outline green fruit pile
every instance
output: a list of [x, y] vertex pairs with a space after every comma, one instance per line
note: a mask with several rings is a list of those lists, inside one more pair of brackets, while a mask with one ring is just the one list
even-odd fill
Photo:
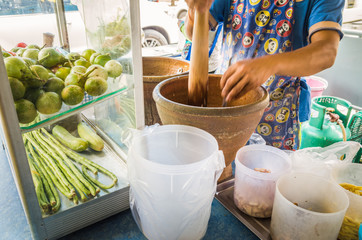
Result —
[[116, 78], [122, 74], [122, 66], [117, 60], [111, 60], [110, 55], [98, 53], [92, 49], [87, 49], [80, 53], [69, 53], [65, 55], [59, 52], [56, 48], [50, 47], [45, 47], [41, 48], [35, 44], [24, 47], [16, 47], [11, 50], [13, 54], [3, 54], [6, 69], [18, 117], [20, 123], [24, 124], [32, 122], [36, 117], [38, 113], [45, 114], [55, 114], [61, 109], [63, 101], [67, 105], [77, 105], [83, 101], [85, 93], [92, 96], [99, 96], [103, 94], [107, 91], [108, 85], [107, 81], [108, 77]]

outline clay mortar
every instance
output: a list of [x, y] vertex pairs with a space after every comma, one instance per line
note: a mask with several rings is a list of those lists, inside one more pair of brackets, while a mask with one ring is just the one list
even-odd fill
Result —
[[142, 57], [143, 71], [143, 80], [144, 96], [145, 118], [145, 125], [152, 125], [156, 123], [161, 123], [160, 119], [157, 112], [156, 105], [152, 97], [152, 93], [155, 86], [163, 80], [169, 78], [183, 75], [188, 74], [189, 68], [189, 62], [184, 60], [167, 57]]
[[170, 78], [159, 83], [153, 90], [153, 98], [156, 103], [158, 113], [163, 124], [177, 124], [195, 126], [208, 132], [214, 136], [218, 142], [220, 150], [224, 153], [226, 167], [219, 179], [219, 183], [232, 177], [232, 170], [231, 163], [235, 158], [236, 152], [243, 146], [244, 146], [256, 128], [269, 102], [269, 95], [265, 88], [261, 87], [249, 92], [239, 99], [228, 103], [228, 107], [222, 107], [222, 100], [219, 82], [222, 75], [210, 74], [207, 99], [207, 107], [201, 107], [188, 105], [188, 76], [182, 76]]

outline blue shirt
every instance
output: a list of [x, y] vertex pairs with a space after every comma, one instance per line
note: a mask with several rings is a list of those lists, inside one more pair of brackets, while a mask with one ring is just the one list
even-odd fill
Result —
[[[341, 31], [342, 15], [344, 4], [344, 0], [303, 0], [299, 1], [296, 1], [294, 5], [294, 13], [295, 23], [292, 32], [293, 38], [292, 45], [294, 50], [307, 45], [310, 40], [310, 37], [316, 32], [322, 30], [334, 30], [339, 32], [341, 39], [343, 35]], [[224, 22], [225, 27], [231, 3], [231, 0], [215, 0], [210, 8], [210, 12], [217, 22]], [[239, 0], [243, 2], [248, 0]]]
[[[295, 23], [292, 29], [292, 49], [294, 50], [306, 46], [310, 41], [312, 35], [316, 32], [322, 30], [336, 30], [342, 39], [343, 35], [341, 31], [342, 13], [344, 5], [344, 0], [299, 0], [294, 3], [294, 11], [293, 11]], [[310, 106], [311, 102], [310, 95], [310, 88], [306, 83], [305, 79], [301, 78], [301, 88], [300, 99], [301, 99], [299, 107], [299, 120], [303, 122], [308, 120], [310, 116]], [[222, 22], [226, 26], [232, 0], [214, 0], [214, 1], [210, 9], [211, 14], [217, 22]], [[241, 2], [249, 0], [237, 0]], [[264, 1], [266, 0], [259, 0]]]

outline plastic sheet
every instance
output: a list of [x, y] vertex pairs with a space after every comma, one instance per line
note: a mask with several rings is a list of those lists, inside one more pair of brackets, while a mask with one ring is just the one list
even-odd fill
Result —
[[[305, 172], [311, 173], [333, 181], [335, 184], [344, 183], [348, 183], [358, 185], [362, 184], [360, 176], [361, 176], [362, 164], [352, 163], [355, 156], [361, 147], [361, 145], [357, 142], [347, 141], [345, 142], [338, 142], [324, 148], [320, 147], [307, 148], [299, 150], [291, 154], [292, 164], [294, 171]], [[338, 239], [345, 240], [358, 240], [358, 225], [361, 220], [362, 197], [343, 189], [349, 199], [349, 206], [345, 215], [341, 229], [339, 233]], [[311, 189], [315, 190], [317, 184]], [[334, 199], [331, 195], [328, 197]]]
[[312, 147], [298, 150], [290, 154], [292, 161], [292, 167], [294, 171], [300, 171], [313, 173], [317, 175], [329, 178], [331, 173], [331, 169], [334, 164], [341, 164], [352, 163], [354, 157], [358, 151], [362, 147], [358, 142], [350, 141], [346, 141], [344, 142], [338, 142], [323, 148], [321, 147]]
[[257, 134], [258, 133], [253, 133], [251, 137], [249, 139], [246, 145], [260, 144], [264, 144], [265, 146], [266, 142], [261, 135]]
[[217, 140], [210, 134], [200, 129], [188, 126], [177, 125], [147, 126], [143, 131], [133, 131], [132, 142], [128, 155], [128, 164], [130, 188], [130, 207], [134, 218], [141, 230], [148, 239], [166, 240], [179, 239], [201, 239], [206, 231], [211, 210], [211, 204], [216, 191], [217, 181], [225, 165], [223, 154], [218, 148]]

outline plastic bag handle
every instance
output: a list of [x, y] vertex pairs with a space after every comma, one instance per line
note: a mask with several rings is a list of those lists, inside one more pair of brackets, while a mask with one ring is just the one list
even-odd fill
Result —
[[221, 175], [223, 170], [226, 166], [225, 164], [225, 160], [224, 155], [222, 150], [219, 150], [218, 153], [217, 163], [215, 165], [215, 172], [214, 181], [217, 182], [217, 181]]

